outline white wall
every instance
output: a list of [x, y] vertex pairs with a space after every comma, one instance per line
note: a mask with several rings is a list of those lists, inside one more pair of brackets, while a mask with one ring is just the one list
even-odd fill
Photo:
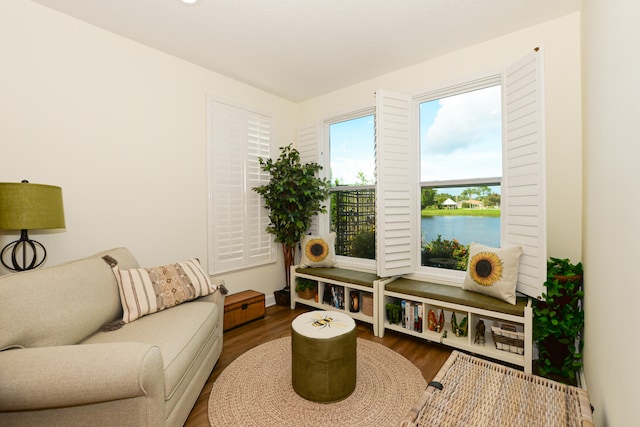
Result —
[[355, 85], [300, 104], [300, 125], [308, 125], [319, 122], [325, 118], [374, 104], [374, 92], [383, 89], [412, 94], [422, 93], [497, 72], [528, 54], [535, 46], [543, 46], [545, 67], [547, 146], [548, 246], [550, 256], [569, 258], [576, 262], [581, 259], [581, 165], [580, 82], [580, 15], [576, 13], [562, 18], [516, 32], [463, 50]]
[[[130, 248], [144, 267], [196, 257], [207, 263], [205, 93], [271, 113], [274, 118], [277, 146], [294, 139], [297, 105], [30, 2], [22, 0], [3, 0], [0, 4], [1, 67], [0, 72], [0, 182], [17, 182], [25, 178], [32, 182], [62, 186], [66, 218], [66, 231], [52, 234], [30, 233], [31, 237], [42, 242], [49, 251], [48, 265], [86, 256], [110, 247], [123, 246]], [[284, 270], [281, 261], [275, 265], [223, 276], [232, 291], [252, 288], [269, 293], [284, 286]], [[18, 235], [4, 231], [0, 236], [2, 247]]]
[[[145, 266], [196, 256], [206, 260], [206, 191], [205, 92], [274, 114], [278, 143], [293, 140], [298, 106], [301, 111], [300, 126], [373, 103], [373, 93], [380, 88], [415, 94], [503, 68], [540, 44], [545, 47], [548, 166], [549, 255], [585, 261], [586, 315], [585, 372], [598, 426], [633, 425], [640, 373], [635, 357], [640, 349], [634, 334], [640, 290], [635, 267], [640, 203], [632, 185], [640, 181], [639, 106], [640, 57], [635, 52], [634, 41], [640, 39], [640, 29], [634, 20], [640, 13], [640, 6], [634, 0], [593, 0], [582, 2], [582, 46], [584, 159], [581, 163], [580, 14], [575, 14], [530, 28], [296, 105], [24, 0], [0, 1], [0, 181], [18, 181], [25, 178], [33, 182], [59, 185], [63, 188], [67, 230], [57, 234], [30, 234], [49, 248], [48, 266], [120, 245], [131, 248]], [[280, 288], [285, 278], [280, 264], [223, 276], [232, 291], [251, 288], [267, 292]], [[0, 232], [0, 246], [16, 238], [15, 233]], [[610, 201], [624, 201], [624, 209], [612, 208]], [[581, 209], [584, 171], [584, 215]]]
[[[595, 408], [594, 421], [598, 427], [638, 425], [638, 417], [635, 411], [640, 400], [640, 365], [637, 358], [640, 353], [640, 346], [636, 332], [638, 307], [640, 300], [640, 282], [638, 278], [638, 252], [636, 244], [640, 239], [639, 215], [640, 207], [637, 185], [640, 181], [640, 168], [637, 163], [640, 156], [640, 108], [638, 102], [640, 98], [640, 57], [637, 53], [637, 42], [640, 38], [638, 19], [640, 15], [640, 3], [634, 0], [589, 0], [582, 3], [582, 35], [584, 161], [584, 213], [585, 313], [586, 317], [584, 358], [587, 384], [592, 403]], [[610, 201], [623, 201], [618, 207]]]

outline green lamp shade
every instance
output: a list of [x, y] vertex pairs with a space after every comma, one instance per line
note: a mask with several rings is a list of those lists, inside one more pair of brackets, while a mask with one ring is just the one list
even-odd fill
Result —
[[65, 228], [64, 212], [63, 208], [62, 191], [60, 187], [56, 186], [28, 183], [0, 183], [0, 229], [11, 230], [24, 230], [47, 229]]

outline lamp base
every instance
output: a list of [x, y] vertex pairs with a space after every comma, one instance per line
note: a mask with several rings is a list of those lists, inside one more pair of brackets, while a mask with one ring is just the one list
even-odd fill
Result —
[[[8, 269], [14, 271], [24, 271], [34, 269], [43, 264], [47, 255], [46, 250], [42, 244], [34, 240], [29, 239], [28, 236], [27, 230], [21, 230], [21, 235], [20, 239], [12, 242], [5, 246], [0, 253], [0, 262]], [[5, 262], [5, 254], [11, 252], [11, 266]], [[38, 262], [38, 246], [42, 251], [42, 257]], [[19, 255], [21, 255], [21, 260], [19, 259]], [[26, 252], [30, 252], [29, 256]], [[23, 261], [20, 265], [19, 261]]]

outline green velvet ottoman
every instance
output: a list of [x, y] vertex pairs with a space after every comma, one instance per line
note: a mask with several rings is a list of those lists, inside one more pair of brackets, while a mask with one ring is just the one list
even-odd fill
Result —
[[298, 316], [292, 323], [291, 329], [292, 361], [292, 385], [297, 394], [308, 400], [316, 402], [332, 402], [341, 400], [349, 396], [355, 388], [356, 382], [356, 332], [354, 320], [346, 314], [333, 311], [312, 311]]

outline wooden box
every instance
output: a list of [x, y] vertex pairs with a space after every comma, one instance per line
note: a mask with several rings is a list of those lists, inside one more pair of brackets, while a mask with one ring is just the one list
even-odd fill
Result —
[[224, 310], [224, 321], [223, 330], [225, 331], [259, 318], [264, 317], [265, 313], [265, 294], [252, 290], [248, 290], [242, 292], [226, 296]]

